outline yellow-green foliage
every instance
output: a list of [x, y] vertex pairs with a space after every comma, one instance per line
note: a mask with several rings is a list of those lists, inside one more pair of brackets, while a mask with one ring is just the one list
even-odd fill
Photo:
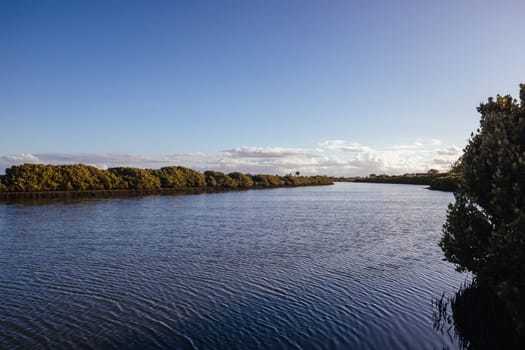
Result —
[[238, 187], [241, 188], [248, 188], [253, 187], [254, 183], [251, 177], [247, 175], [243, 174], [239, 172], [234, 172], [227, 175], [232, 179], [232, 180], [236, 182]]
[[221, 172], [213, 171], [207, 171], [203, 174], [188, 168], [178, 166], [166, 167], [156, 170], [125, 167], [119, 167], [102, 170], [95, 167], [80, 164], [70, 165], [60, 165], [24, 164], [17, 166], [12, 166], [6, 170], [6, 175], [0, 176], [0, 191], [24, 192], [47, 191], [117, 190], [135, 190], [144, 191], [164, 188], [169, 189], [206, 188], [227, 189], [262, 187], [292, 186], [326, 184], [332, 183], [330, 178], [321, 176], [308, 177], [302, 176], [291, 176], [282, 177], [275, 175], [257, 175], [253, 176], [236, 172], [227, 175]]
[[182, 173], [182, 174], [185, 179], [185, 186], [188, 187], [205, 187], [206, 185], [206, 179], [204, 175], [194, 170], [187, 168], [179, 166], [177, 168], [180, 173]]
[[6, 174], [4, 179], [4, 183], [9, 191], [45, 191], [68, 190], [81, 190], [110, 188], [108, 182], [112, 185], [118, 180], [110, 177], [103, 171], [91, 166], [87, 166], [79, 164], [56, 166], [37, 164], [25, 164], [6, 169]]
[[215, 171], [205, 171], [204, 173], [208, 187], [227, 188], [232, 189], [237, 187], [237, 182], [236, 182], [229, 176], [221, 172]]
[[175, 166], [171, 167], [164, 167], [156, 171], [156, 174], [159, 178], [161, 182], [161, 186], [165, 188], [175, 188], [186, 187], [186, 175]]
[[159, 178], [155, 175], [155, 171], [150, 169], [144, 169], [124, 167], [117, 167], [108, 169], [109, 172], [122, 179], [122, 187], [127, 189], [146, 190], [157, 189], [161, 188], [161, 182]]
[[160, 178], [162, 188], [176, 188], [199, 187], [206, 187], [206, 180], [204, 175], [198, 172], [191, 169], [179, 166], [172, 166], [170, 167], [164, 167], [158, 170], [154, 171], [156, 175]]
[[288, 175], [282, 178], [286, 186], [293, 186], [314, 185], [318, 185], [331, 184], [333, 179], [323, 176], [296, 176]]
[[265, 175], [260, 174], [252, 176], [252, 179], [255, 185], [261, 187], [277, 187], [285, 185], [285, 183], [284, 179], [276, 175]]

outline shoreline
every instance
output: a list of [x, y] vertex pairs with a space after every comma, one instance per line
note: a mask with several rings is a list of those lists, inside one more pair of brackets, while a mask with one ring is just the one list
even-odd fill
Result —
[[38, 200], [67, 200], [97, 198], [101, 199], [108, 198], [127, 198], [156, 195], [193, 195], [209, 193], [238, 192], [238, 191], [259, 190], [283, 188], [291, 188], [317, 186], [328, 186], [332, 184], [315, 184], [293, 185], [271, 186], [254, 186], [246, 188], [206, 187], [165, 188], [153, 189], [125, 189], [103, 190], [85, 190], [63, 191], [40, 191], [0, 192], [0, 203], [19, 202]]
[[366, 183], [389, 184], [418, 185], [428, 186], [427, 189], [435, 191], [450, 192], [455, 192], [458, 188], [460, 179], [459, 176], [451, 176], [429, 177], [423, 176], [419, 177], [393, 176], [391, 177], [384, 177], [376, 179], [374, 178], [362, 178], [356, 179], [350, 182], [359, 183]]

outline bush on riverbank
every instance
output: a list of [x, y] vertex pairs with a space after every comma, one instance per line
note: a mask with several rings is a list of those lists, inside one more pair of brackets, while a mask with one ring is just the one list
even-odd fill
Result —
[[80, 164], [68, 165], [23, 164], [6, 169], [6, 174], [0, 177], [0, 192], [25, 192], [58, 191], [118, 190], [125, 190], [148, 191], [162, 189], [184, 189], [188, 188], [215, 189], [236, 189], [261, 188], [289, 186], [325, 185], [332, 184], [332, 180], [325, 176], [304, 176], [250, 175], [237, 172], [227, 175], [221, 172], [213, 171], [207, 171], [203, 174], [191, 169], [178, 166], [166, 167], [157, 170], [126, 167], [119, 167], [102, 170], [95, 167]]
[[516, 327], [521, 334], [525, 334], [525, 84], [519, 86], [521, 103], [509, 96], [497, 96], [496, 100], [491, 98], [477, 109], [481, 115], [480, 127], [470, 140], [462, 157], [461, 168], [463, 175], [459, 189], [455, 194], [455, 203], [449, 206], [443, 237], [440, 244], [448, 261], [455, 263], [458, 269], [472, 271], [480, 285], [492, 289], [499, 298], [504, 302], [512, 316]]

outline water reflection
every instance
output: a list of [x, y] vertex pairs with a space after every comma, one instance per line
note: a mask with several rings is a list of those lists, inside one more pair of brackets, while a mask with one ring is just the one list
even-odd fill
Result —
[[443, 335], [448, 336], [457, 343], [460, 349], [470, 350], [499, 349], [522, 349], [521, 345], [525, 344], [524, 339], [520, 339], [513, 326], [511, 318], [505, 306], [497, 297], [494, 291], [479, 285], [474, 278], [472, 281], [466, 281], [454, 295], [450, 296], [443, 293], [442, 297], [432, 300], [434, 328]]

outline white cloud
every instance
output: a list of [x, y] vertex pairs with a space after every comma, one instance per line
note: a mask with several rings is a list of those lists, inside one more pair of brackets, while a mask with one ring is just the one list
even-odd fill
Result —
[[318, 144], [318, 146], [322, 147], [326, 149], [337, 150], [350, 153], [358, 153], [372, 151], [372, 149], [361, 145], [358, 143], [349, 143], [343, 140], [329, 140]]
[[298, 171], [312, 174], [317, 172], [323, 170], [322, 162], [325, 158], [329, 159], [329, 157], [323, 155], [320, 149], [306, 149], [275, 147], [266, 147], [268, 148], [242, 146], [238, 148], [223, 151], [218, 155], [217, 166], [213, 167], [213, 162], [211, 158], [209, 163], [212, 168], [225, 172], [238, 171], [242, 171], [252, 173], [259, 173], [282, 174]]
[[230, 157], [255, 158], [276, 158], [297, 157], [312, 156], [316, 153], [316, 151], [301, 149], [292, 148], [272, 147], [274, 148], [269, 147], [265, 148], [257, 147], [250, 147], [245, 146], [241, 147], [222, 151], [225, 155]]
[[413, 143], [405, 144], [393, 145], [385, 147], [385, 150], [392, 150], [396, 151], [409, 150], [422, 150], [426, 148], [430, 145], [436, 145], [436, 142], [440, 142], [439, 140], [433, 139], [417, 139], [412, 142]]
[[322, 174], [340, 176], [366, 175], [374, 173], [400, 174], [425, 171], [432, 168], [444, 171], [461, 155], [461, 149], [454, 145], [447, 145], [432, 139], [419, 139], [411, 144], [392, 145], [381, 148], [367, 146], [359, 143], [342, 140], [330, 140], [319, 143], [311, 149], [278, 147], [254, 147], [244, 146], [211, 153], [183, 153], [161, 156], [150, 156], [126, 154], [79, 154], [51, 153], [39, 154], [23, 153], [0, 156], [0, 172], [8, 166], [25, 163], [64, 164], [72, 164], [77, 163], [90, 164], [102, 169], [119, 166], [127, 166], [147, 168], [159, 168], [164, 166], [179, 165], [192, 168], [199, 171], [212, 170], [222, 171], [227, 173], [237, 171], [252, 173], [285, 174], [298, 171], [306, 175]]
[[460, 156], [462, 152], [461, 149], [454, 145], [451, 145], [444, 148], [436, 150], [436, 153], [439, 155], [450, 156], [455, 156], [459, 157]]
[[30, 153], [20, 153], [18, 154], [13, 154], [4, 156], [0, 158], [2, 161], [16, 163], [36, 163], [40, 162], [40, 159], [34, 155]]
[[346, 171], [351, 172], [356, 175], [365, 175], [371, 173], [376, 173], [399, 174], [425, 171], [431, 168], [436, 168], [442, 171], [446, 171], [449, 167], [461, 154], [461, 150], [457, 147], [453, 145], [444, 145], [440, 140], [434, 139], [416, 139], [413, 143], [407, 144], [391, 145], [381, 148], [373, 148], [357, 143], [352, 143], [342, 140], [331, 140], [320, 143], [319, 146], [334, 151], [341, 151], [347, 154], [348, 166]]
[[451, 164], [450, 159], [446, 158], [433, 158], [431, 162], [436, 165], [438, 166], [442, 166], [445, 165], [450, 166]]

